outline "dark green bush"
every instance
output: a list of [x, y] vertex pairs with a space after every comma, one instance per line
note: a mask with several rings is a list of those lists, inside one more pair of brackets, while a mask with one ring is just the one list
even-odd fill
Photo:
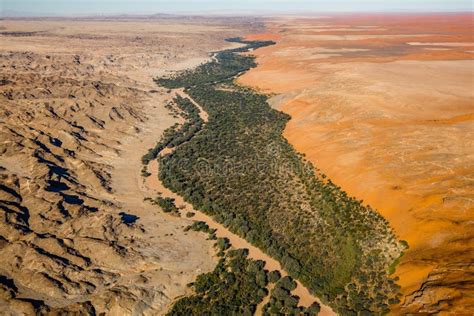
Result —
[[160, 206], [163, 210], [163, 211], [167, 213], [172, 212], [177, 212], [178, 210], [175, 204], [175, 199], [166, 197], [168, 198], [157, 197], [155, 200], [156, 204]]

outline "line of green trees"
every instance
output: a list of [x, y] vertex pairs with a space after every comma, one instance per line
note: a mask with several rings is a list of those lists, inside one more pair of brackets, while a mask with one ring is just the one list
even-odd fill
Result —
[[201, 130], [204, 123], [199, 114], [200, 110], [188, 99], [177, 95], [172, 102], [178, 107], [180, 116], [186, 120], [181, 126], [179, 124], [175, 124], [165, 130], [159, 142], [142, 157], [142, 162], [145, 166], [152, 160], [157, 158], [160, 152], [167, 147], [172, 148], [177, 146], [191, 139], [197, 132]]
[[[388, 270], [404, 248], [396, 239], [387, 221], [374, 210], [348, 195], [295, 151], [281, 134], [290, 116], [269, 107], [265, 96], [250, 89], [233, 84], [231, 79], [240, 72], [255, 66], [254, 57], [236, 54], [250, 49], [272, 44], [268, 42], [242, 42], [248, 45], [244, 48], [225, 51], [217, 55], [217, 60], [171, 78], [156, 81], [167, 88], [187, 87], [186, 92], [203, 107], [209, 115], [209, 122], [188, 141], [179, 145], [172, 154], [160, 158], [160, 178], [166, 187], [181, 195], [196, 208], [212, 216], [216, 220], [278, 260], [291, 276], [299, 280], [323, 301], [343, 315], [382, 314], [389, 312], [389, 305], [398, 302], [400, 288], [389, 275]], [[225, 80], [233, 88], [225, 91], [216, 88], [218, 82]]]
[[216, 54], [216, 60], [204, 64], [192, 70], [185, 71], [176, 76], [168, 78], [156, 78], [155, 81], [157, 84], [171, 89], [174, 88], [188, 87], [196, 85], [210, 84], [214, 84], [223, 80], [227, 80], [256, 66], [254, 59], [238, 55], [236, 53], [245, 52], [251, 49], [255, 49], [266, 46], [276, 44], [272, 41], [244, 41], [239, 38], [230, 38], [226, 41], [246, 44], [246, 46], [233, 49], [224, 50]]
[[289, 275], [277, 280], [277, 281], [271, 292], [269, 302], [263, 306], [262, 315], [317, 315], [320, 310], [320, 303], [315, 302], [307, 308], [302, 307], [298, 307], [299, 298], [291, 293], [297, 286], [296, 282]]
[[[265, 261], [248, 259], [248, 249], [234, 249], [227, 238], [217, 238], [215, 245], [220, 259], [215, 269], [211, 272], [199, 275], [195, 281], [187, 285], [193, 289], [192, 295], [179, 298], [173, 304], [167, 315], [254, 315], [258, 304], [262, 303], [264, 298], [269, 295], [268, 288], [270, 284], [276, 284], [272, 292], [270, 302], [264, 306], [264, 310], [268, 310], [265, 315], [317, 315], [320, 306], [315, 302], [310, 308], [298, 307], [299, 301], [298, 296], [293, 296], [290, 292], [296, 288], [296, 284], [291, 277], [281, 278], [279, 271], [269, 271], [264, 269]], [[214, 232], [203, 222], [196, 222], [184, 230], [191, 230], [205, 232], [212, 236]], [[280, 303], [280, 299], [288, 304], [277, 310], [276, 306]], [[282, 289], [280, 294], [277, 289]]]

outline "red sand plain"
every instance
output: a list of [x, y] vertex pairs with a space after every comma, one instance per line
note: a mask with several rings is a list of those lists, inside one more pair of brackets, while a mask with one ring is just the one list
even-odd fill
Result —
[[278, 44], [255, 51], [259, 66], [240, 77], [239, 82], [276, 95], [270, 99], [272, 106], [293, 116], [283, 134], [292, 144], [345, 191], [375, 208], [388, 219], [400, 239], [408, 241], [410, 247], [401, 259], [396, 272], [404, 297], [400, 306], [392, 307], [395, 314], [418, 313], [434, 313], [464, 315], [474, 313], [474, 188], [473, 184], [474, 166], [474, 60], [474, 26], [472, 13], [428, 14], [339, 15], [328, 17], [273, 18], [267, 21], [267, 33], [250, 35], [246, 39], [274, 39]]

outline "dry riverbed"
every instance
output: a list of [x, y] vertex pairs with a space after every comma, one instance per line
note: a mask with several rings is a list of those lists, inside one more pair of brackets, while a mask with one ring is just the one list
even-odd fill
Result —
[[[276, 270], [280, 272], [283, 277], [289, 274], [283, 269], [278, 261], [264, 253], [262, 250], [254, 246], [244, 239], [231, 232], [221, 224], [217, 222], [211, 217], [198, 210], [195, 210], [192, 205], [187, 202], [179, 195], [173, 192], [164, 186], [158, 177], [159, 171], [159, 165], [158, 160], [154, 159], [148, 164], [147, 169], [151, 175], [146, 178], [144, 182], [145, 187], [144, 190], [154, 190], [157, 195], [160, 194], [164, 198], [173, 198], [180, 212], [180, 216], [184, 218], [188, 212], [194, 212], [193, 220], [205, 222], [211, 229], [216, 229], [215, 233], [217, 237], [224, 237], [228, 238], [233, 247], [237, 249], [241, 249], [245, 248], [249, 250], [248, 258], [256, 260], [261, 260], [265, 262], [265, 268], [270, 271]], [[321, 310], [319, 315], [325, 316], [336, 315], [330, 307], [322, 304], [320, 300], [314, 296], [296, 279], [297, 287], [292, 293], [300, 298], [300, 306], [308, 307], [315, 301], [321, 304]], [[201, 106], [180, 89], [176, 92], [182, 97], [188, 98], [199, 108], [201, 117], [205, 123], [208, 121], [208, 114], [203, 110]], [[170, 149], [165, 152], [162, 151], [161, 155], [170, 154], [174, 149]]]

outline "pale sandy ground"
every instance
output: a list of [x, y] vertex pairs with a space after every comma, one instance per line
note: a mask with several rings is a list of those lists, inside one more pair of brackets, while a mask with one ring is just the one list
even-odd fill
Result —
[[[164, 129], [172, 125], [174, 121], [163, 106], [168, 97], [164, 96], [154, 101], [157, 102], [149, 105], [148, 116], [149, 121], [143, 125], [141, 134], [128, 136], [122, 139], [121, 155], [104, 159], [113, 167], [112, 178], [112, 186], [115, 190], [111, 198], [124, 209], [133, 210], [133, 214], [139, 216], [145, 230], [150, 232], [150, 239], [142, 251], [147, 258], [157, 258], [157, 262], [153, 264], [148, 264], [137, 270], [141, 272], [151, 270], [155, 272], [152, 279], [147, 282], [149, 286], [153, 284], [160, 289], [167, 299], [163, 308], [159, 313], [163, 315], [166, 311], [166, 306], [173, 298], [185, 294], [187, 284], [193, 281], [197, 275], [211, 271], [215, 265], [213, 244], [193, 232], [183, 233], [183, 228], [189, 225], [190, 221], [169, 216], [164, 216], [157, 207], [145, 202], [144, 198], [154, 195], [142, 185], [143, 179], [140, 173], [142, 166], [140, 159], [144, 149], [154, 146], [157, 135], [161, 135]], [[116, 315], [122, 315], [119, 310]]]
[[[228, 238], [232, 246], [237, 249], [241, 249], [245, 248], [249, 250], [249, 258], [256, 260], [261, 260], [265, 262], [265, 268], [270, 271], [277, 270], [284, 276], [289, 275], [281, 266], [279, 262], [266, 254], [258, 248], [254, 246], [242, 238], [234, 234], [222, 225], [202, 212], [194, 209], [192, 205], [187, 202], [180, 196], [163, 186], [158, 176], [159, 172], [159, 164], [157, 160], [153, 160], [148, 164], [147, 169], [151, 175], [143, 181], [142, 191], [154, 190], [156, 195], [161, 194], [162, 197], [174, 198], [176, 206], [180, 209], [181, 218], [185, 218], [187, 212], [191, 212], [195, 213], [192, 220], [205, 222], [211, 229], [216, 229], [215, 233], [217, 237], [224, 237]], [[321, 304], [321, 310], [319, 315], [323, 316], [335, 314], [330, 307], [322, 304], [320, 300], [312, 295], [300, 282], [296, 280], [297, 287], [292, 293], [300, 298], [300, 305], [307, 307], [316, 301]], [[200, 116], [206, 124], [208, 121], [208, 113], [204, 111], [200, 104], [198, 103], [181, 89], [176, 89], [174, 92], [184, 98], [188, 98], [200, 111]], [[268, 300], [269, 295], [265, 301], [258, 306], [256, 314], [261, 316], [261, 309]], [[159, 154], [163, 156], [173, 152], [174, 148], [167, 148]]]
[[460, 47], [467, 46], [465, 47], [470, 47], [474, 46], [474, 43], [456, 42], [443, 42], [439, 43], [421, 42], [409, 42], [406, 44], [417, 46], [443, 46]]
[[[394, 313], [425, 312], [440, 312], [454, 314], [468, 314], [474, 311], [472, 267], [474, 260], [473, 228], [474, 218], [474, 188], [472, 182], [474, 171], [474, 62], [472, 58], [472, 14], [463, 15], [387, 16], [382, 18], [374, 16], [339, 16], [334, 19], [275, 20], [268, 23], [269, 33], [257, 35], [248, 38], [270, 38], [277, 41], [277, 45], [256, 51], [258, 67], [241, 76], [239, 82], [276, 95], [269, 100], [273, 106], [292, 116], [283, 134], [293, 145], [344, 190], [374, 207], [390, 221], [400, 239], [407, 240], [410, 246], [396, 271], [404, 296], [401, 307], [394, 306]], [[344, 34], [345, 30], [334, 30], [337, 24], [360, 30], [360, 25], [373, 26], [358, 34]], [[328, 25], [327, 32], [314, 34], [311, 25], [317, 26]], [[438, 45], [447, 49], [432, 51], [424, 48]]]
[[176, 89], [177, 95], [179, 95], [184, 98], [188, 98], [199, 110], [199, 114], [200, 118], [205, 122], [203, 123], [207, 123], [208, 121], [209, 116], [207, 112], [205, 111], [204, 110], [199, 103], [198, 103], [192, 98], [184, 92], [184, 88], [180, 89]]

